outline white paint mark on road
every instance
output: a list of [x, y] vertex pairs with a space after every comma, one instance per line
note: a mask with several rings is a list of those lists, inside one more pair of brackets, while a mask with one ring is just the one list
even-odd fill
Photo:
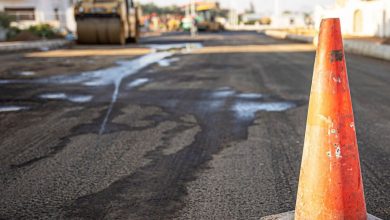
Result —
[[67, 97], [65, 93], [48, 93], [40, 95], [40, 98], [45, 99], [65, 99]]
[[58, 100], [66, 100], [77, 103], [83, 103], [88, 102], [92, 100], [93, 96], [89, 95], [68, 95], [64, 93], [47, 93], [39, 96], [39, 97], [43, 99]]
[[170, 66], [170, 62], [167, 60], [166, 59], [158, 61], [159, 66], [161, 67], [165, 67]]
[[129, 83], [127, 87], [130, 88], [134, 88], [145, 84], [150, 81], [148, 78], [140, 78], [136, 79], [133, 81]]
[[225, 98], [231, 96], [235, 94], [235, 91], [231, 90], [218, 90], [212, 93], [212, 95], [213, 98]]
[[261, 102], [237, 102], [239, 103], [235, 103], [232, 107], [232, 109], [239, 118], [254, 118], [257, 111], [263, 111], [278, 112], [287, 110], [296, 106], [297, 105], [291, 102], [267, 102], [269, 103]]
[[257, 93], [242, 93], [237, 95], [238, 98], [251, 99], [263, 98], [264, 96], [263, 94]]
[[158, 62], [159, 66], [163, 67], [167, 67], [171, 65], [171, 63], [176, 62], [180, 60], [179, 58], [172, 58], [168, 59], [163, 59], [159, 61]]
[[79, 103], [84, 103], [88, 102], [92, 100], [93, 96], [89, 95], [70, 95], [72, 96], [68, 96], [67, 99], [72, 102]]
[[9, 106], [0, 106], [0, 112], [12, 112], [17, 111], [26, 110], [29, 108], [25, 106], [17, 106], [11, 105]]
[[31, 76], [35, 75], [35, 72], [31, 71], [23, 71], [16, 73], [16, 75], [23, 76]]
[[201, 48], [204, 46], [200, 43], [180, 43], [176, 44], [154, 44], [148, 45], [149, 47], [158, 52], [159, 51], [177, 50], [181, 50], [182, 53], [191, 52], [192, 50]]

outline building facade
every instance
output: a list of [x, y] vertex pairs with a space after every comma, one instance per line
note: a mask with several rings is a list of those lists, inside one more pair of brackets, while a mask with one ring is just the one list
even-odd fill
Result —
[[58, 28], [74, 32], [76, 28], [73, 11], [73, 5], [78, 0], [0, 0], [0, 11], [3, 11], [12, 16], [17, 20], [11, 24], [22, 28], [26, 28], [31, 25], [40, 24], [46, 23]]
[[273, 15], [272, 17], [272, 21], [271, 25], [276, 28], [298, 28], [307, 27], [308, 25], [305, 19], [305, 13], [301, 12], [284, 12], [282, 13]]
[[319, 6], [316, 7], [314, 15], [315, 26], [318, 30], [321, 18], [334, 17], [340, 17], [343, 34], [359, 36], [367, 36], [390, 37], [390, 1], [386, 0], [336, 0], [334, 6], [328, 8], [324, 8]]

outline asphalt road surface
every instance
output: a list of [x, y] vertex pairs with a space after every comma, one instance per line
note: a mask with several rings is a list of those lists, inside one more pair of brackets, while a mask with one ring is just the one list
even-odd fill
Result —
[[[254, 32], [228, 32], [215, 34], [203, 34], [194, 39], [182, 34], [175, 34], [145, 38], [139, 46], [116, 47], [104, 46], [85, 47], [77, 46], [68, 50], [0, 55], [0, 219], [253, 219], [294, 209], [315, 51], [312, 46], [295, 42], [275, 40]], [[384, 219], [390, 219], [390, 62], [347, 54], [346, 58], [353, 101], [367, 208], [370, 213]]]

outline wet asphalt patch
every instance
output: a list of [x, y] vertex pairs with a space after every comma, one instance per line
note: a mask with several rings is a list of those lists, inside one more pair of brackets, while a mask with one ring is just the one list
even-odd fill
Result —
[[247, 139], [248, 128], [253, 122], [258, 111], [279, 112], [302, 105], [302, 101], [286, 101], [266, 94], [250, 93], [241, 93], [227, 87], [214, 90], [189, 89], [177, 90], [149, 90], [145, 91], [137, 90], [122, 94], [121, 99], [127, 99], [140, 106], [156, 106], [162, 109], [165, 114], [147, 117], [158, 123], [166, 121], [175, 121], [183, 125], [170, 130], [165, 139], [169, 139], [175, 136], [179, 131], [190, 128], [179, 119], [188, 114], [193, 115], [196, 119], [196, 123], [200, 126], [200, 130], [196, 135], [193, 142], [172, 154], [166, 155], [162, 152], [167, 146], [165, 142], [155, 150], [148, 153], [147, 158], [152, 161], [134, 173], [116, 181], [103, 190], [77, 199], [68, 209], [68, 217], [96, 218], [106, 215], [109, 209], [111, 218], [134, 218], [141, 216], [147, 216], [152, 219], [173, 217], [176, 210], [182, 208], [181, 198], [186, 195], [186, 183], [195, 179], [195, 174], [203, 169], [207, 169], [207, 163], [213, 156], [223, 149], [230, 146], [231, 142]]

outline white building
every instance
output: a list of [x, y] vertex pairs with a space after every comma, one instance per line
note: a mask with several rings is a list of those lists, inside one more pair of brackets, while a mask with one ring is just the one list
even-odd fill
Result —
[[305, 13], [301, 12], [297, 12], [287, 11], [281, 13], [280, 10], [280, 0], [274, 0], [274, 11], [271, 20], [272, 20], [271, 25], [275, 28], [297, 28], [306, 27], [310, 24], [307, 24], [306, 17]]
[[68, 30], [74, 32], [76, 28], [75, 19], [74, 21], [73, 5], [78, 0], [0, 0], [0, 11], [4, 11], [9, 14], [16, 18], [16, 21], [11, 24], [23, 28], [25, 28], [31, 25], [46, 23], [50, 24], [55, 27]]
[[305, 14], [301, 12], [284, 12], [279, 14], [273, 15], [271, 25], [276, 28], [296, 28], [307, 27], [308, 25], [305, 20]]
[[336, 0], [335, 5], [329, 8], [325, 8], [318, 6], [315, 8], [314, 19], [316, 29], [319, 29], [320, 22], [322, 18], [333, 17], [339, 17], [341, 21], [341, 26], [343, 34], [349, 35], [364, 36], [390, 37], [390, 0]]

